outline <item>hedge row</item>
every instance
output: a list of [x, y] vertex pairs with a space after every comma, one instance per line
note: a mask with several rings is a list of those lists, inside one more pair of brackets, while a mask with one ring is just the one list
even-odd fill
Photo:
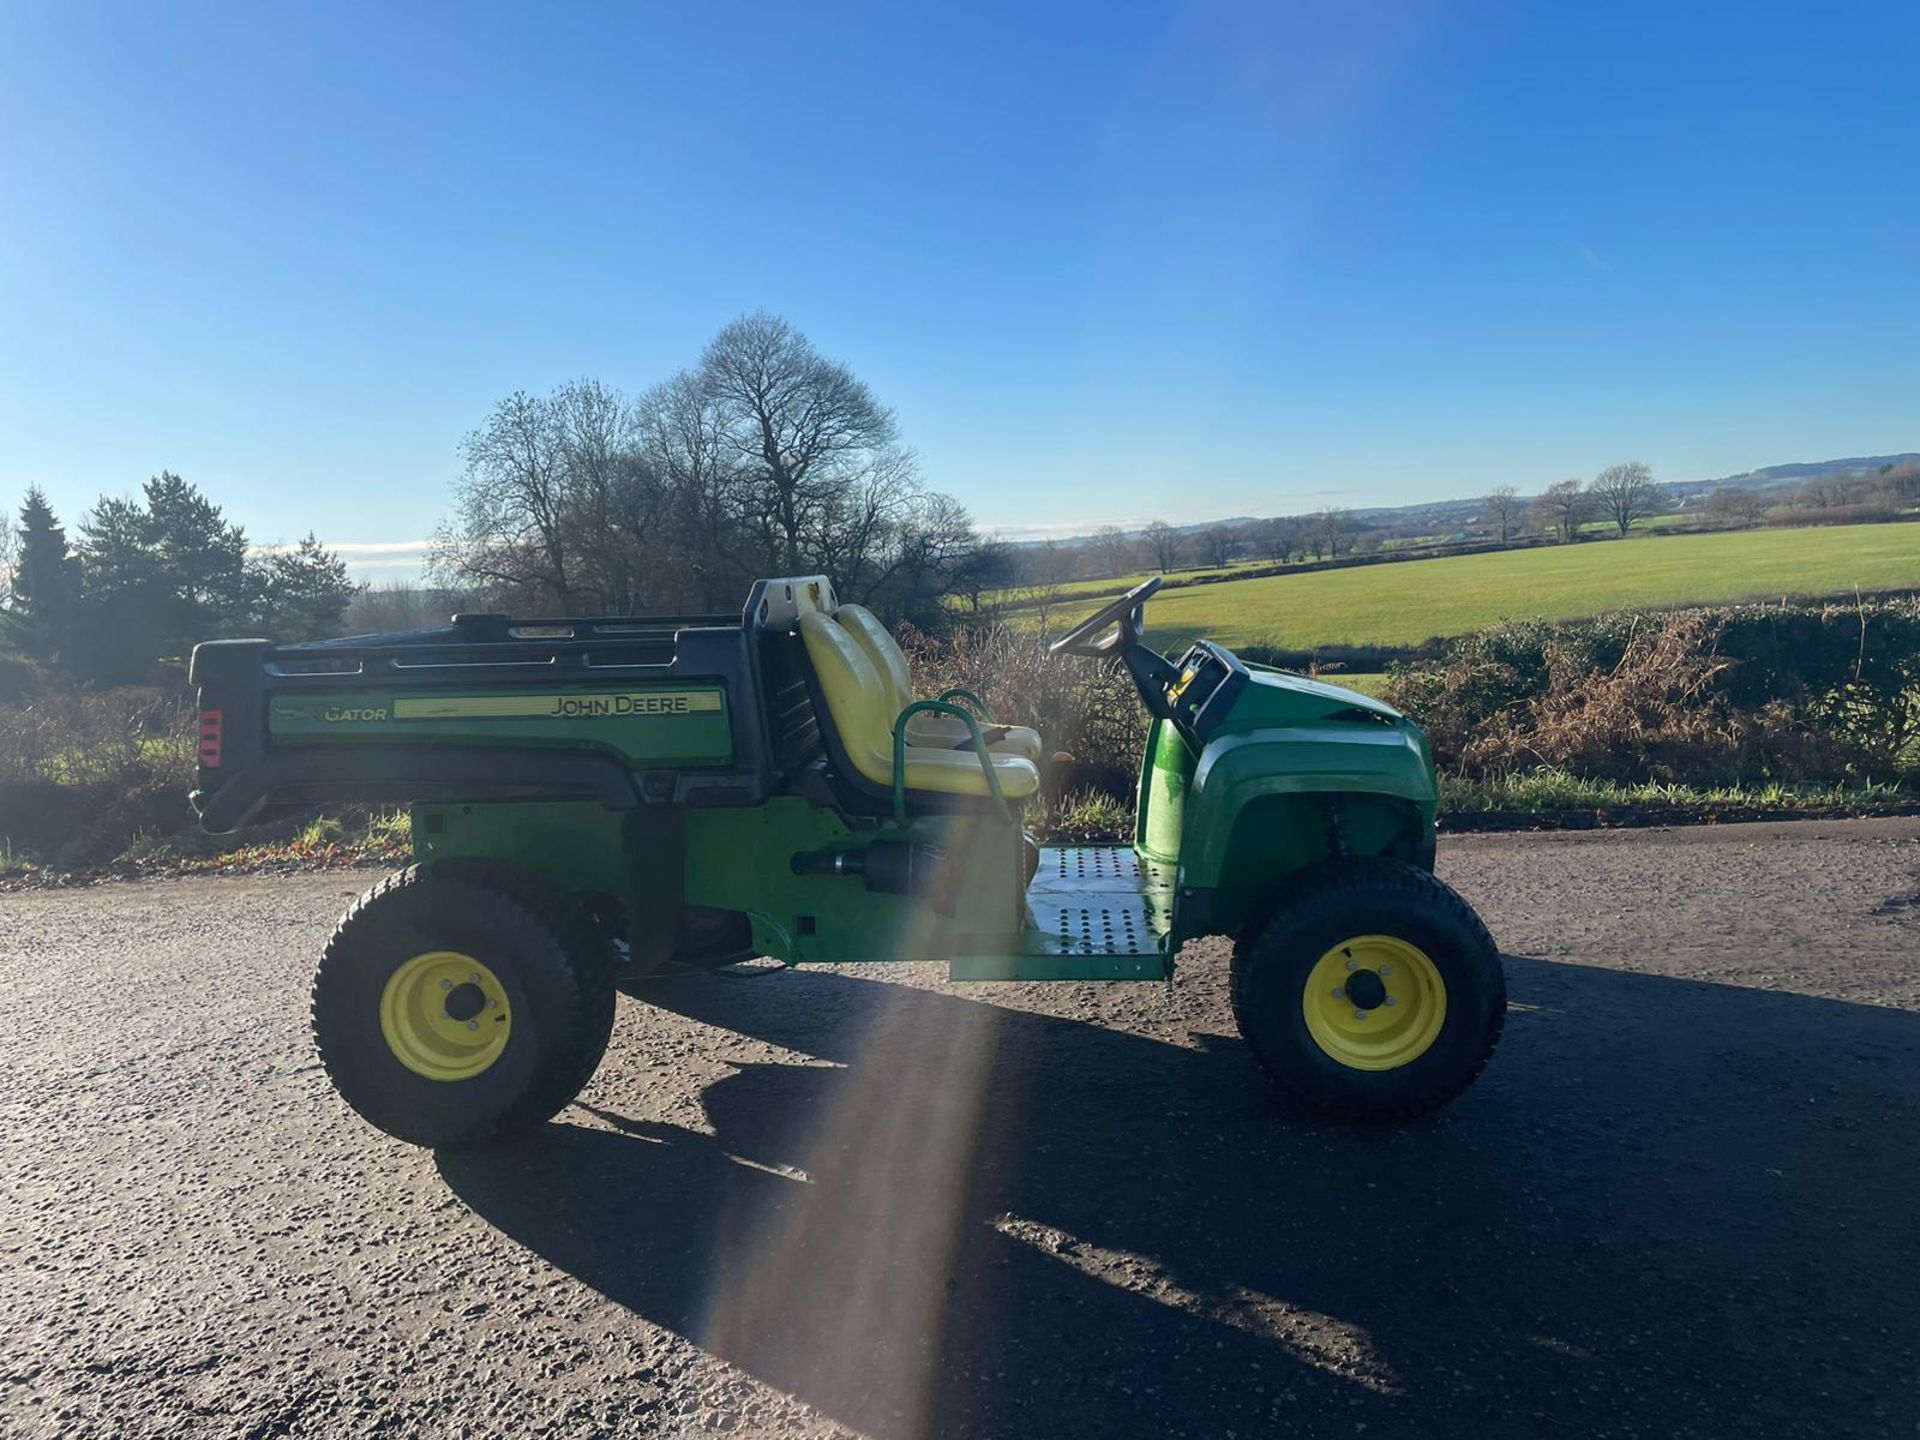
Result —
[[1778, 781], [1837, 783], [1910, 780], [1920, 774], [1920, 598], [1904, 597], [1849, 604], [1749, 605], [1658, 613], [1628, 612], [1569, 622], [1511, 622], [1450, 642], [1439, 660], [1394, 667], [1386, 697], [1425, 725], [1444, 768], [1466, 777], [1492, 777], [1543, 764], [1594, 778], [1715, 784]]

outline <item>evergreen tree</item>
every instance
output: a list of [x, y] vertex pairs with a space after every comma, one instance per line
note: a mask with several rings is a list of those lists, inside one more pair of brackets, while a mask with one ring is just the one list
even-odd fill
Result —
[[244, 529], [226, 521], [220, 509], [180, 476], [164, 471], [143, 486], [143, 500], [103, 499], [82, 524], [80, 551], [85, 580], [83, 620], [89, 671], [98, 679], [132, 683], [149, 677], [157, 663], [183, 660], [197, 641], [231, 634], [254, 614], [259, 574], [249, 565]]
[[261, 618], [263, 631], [271, 638], [288, 641], [313, 639], [340, 633], [348, 606], [361, 589], [347, 578], [346, 564], [338, 555], [324, 547], [310, 531], [295, 548], [268, 554], [260, 565]]
[[62, 527], [41, 490], [35, 486], [28, 491], [20, 512], [19, 546], [9, 588], [22, 650], [40, 660], [57, 659], [65, 653], [71, 635], [79, 592], [79, 572]]

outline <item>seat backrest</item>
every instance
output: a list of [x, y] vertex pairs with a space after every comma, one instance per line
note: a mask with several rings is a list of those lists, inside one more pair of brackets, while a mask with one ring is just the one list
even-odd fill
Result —
[[759, 631], [757, 637], [759, 683], [776, 774], [783, 779], [799, 771], [823, 752], [822, 722], [813, 705], [808, 679], [811, 670], [802, 638], [791, 630], [785, 632]]
[[854, 639], [873, 664], [889, 691], [894, 717], [914, 700], [911, 673], [906, 656], [885, 626], [866, 607], [849, 603], [840, 605], [834, 616]]
[[808, 766], [823, 750], [821, 727], [827, 717], [816, 713], [810, 693], [805, 646], [795, 627], [800, 614], [817, 611], [830, 615], [838, 604], [829, 580], [822, 575], [763, 578], [752, 586], [743, 619], [753, 641], [769, 745], [776, 774], [783, 779]]
[[841, 624], [816, 610], [798, 616], [799, 628], [821, 697], [825, 700], [832, 725], [849, 760], [869, 782], [891, 785], [893, 764], [892, 721], [899, 711], [889, 708], [889, 688], [861, 646]]

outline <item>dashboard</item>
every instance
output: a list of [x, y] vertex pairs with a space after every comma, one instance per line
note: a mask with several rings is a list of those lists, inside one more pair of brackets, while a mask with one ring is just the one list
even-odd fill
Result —
[[1164, 691], [1169, 717], [1190, 738], [1202, 745], [1223, 722], [1248, 679], [1248, 670], [1232, 652], [1210, 641], [1195, 642], [1180, 660]]

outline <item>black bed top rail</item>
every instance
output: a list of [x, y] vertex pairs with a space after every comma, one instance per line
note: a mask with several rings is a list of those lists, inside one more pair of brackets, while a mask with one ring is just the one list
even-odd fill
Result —
[[522, 617], [491, 613], [457, 614], [448, 625], [417, 630], [352, 636], [293, 644], [252, 641], [213, 642], [197, 647], [193, 669], [196, 683], [220, 675], [236, 680], [246, 675], [301, 681], [364, 677], [420, 682], [483, 675], [500, 678], [513, 673], [544, 678], [561, 673], [671, 667], [681, 652], [683, 631], [740, 631], [743, 618], [734, 614], [679, 614], [638, 616]]
[[529, 640], [608, 638], [689, 628], [736, 627], [742, 623], [740, 614], [687, 613], [683, 614], [579, 617], [518, 617], [495, 613], [463, 613], [452, 616], [452, 628], [464, 641], [469, 638], [496, 643]]
[[514, 672], [543, 677], [570, 672], [663, 668], [673, 663], [678, 651], [672, 633], [612, 641], [511, 644], [477, 644], [346, 647], [297, 653], [283, 649], [263, 651], [259, 666], [266, 676], [283, 679], [363, 676], [425, 681], [435, 678], [458, 678], [459, 674]]

